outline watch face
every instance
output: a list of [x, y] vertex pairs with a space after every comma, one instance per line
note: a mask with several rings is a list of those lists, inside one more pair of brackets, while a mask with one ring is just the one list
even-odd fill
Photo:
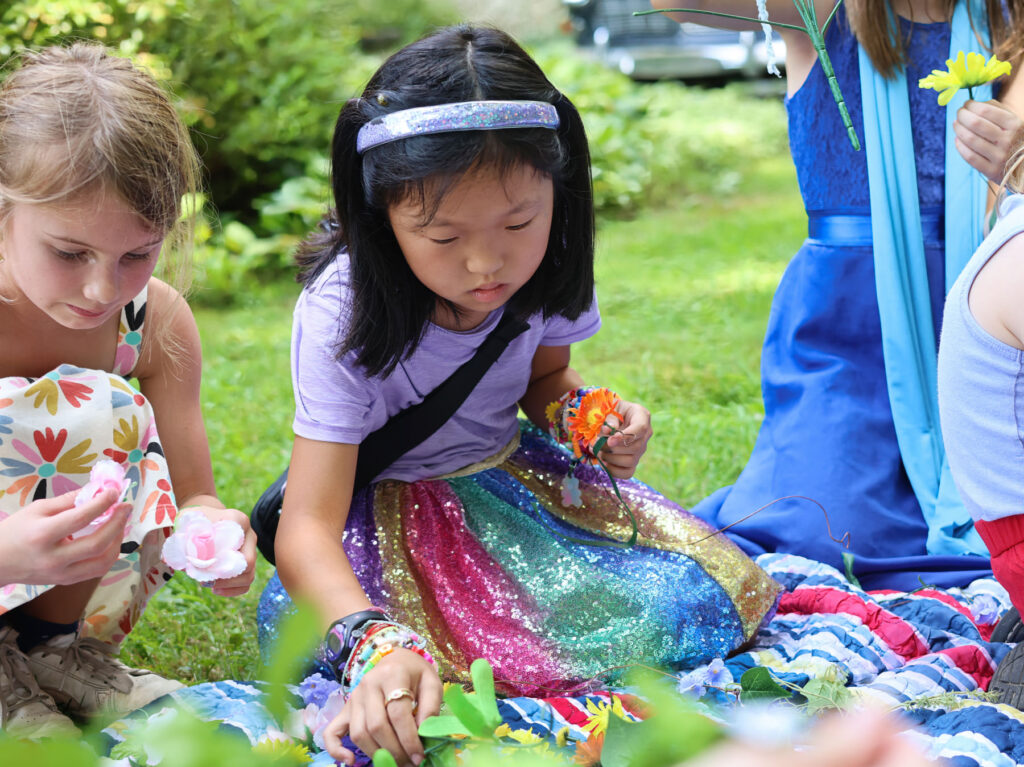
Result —
[[340, 626], [335, 626], [329, 631], [326, 644], [330, 655], [331, 660], [337, 659], [340, 655], [344, 647], [344, 642], [342, 636], [343, 630]]

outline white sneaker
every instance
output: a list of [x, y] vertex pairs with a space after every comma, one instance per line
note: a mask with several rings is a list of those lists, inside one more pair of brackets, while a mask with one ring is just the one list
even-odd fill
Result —
[[113, 656], [114, 648], [93, 638], [81, 638], [73, 633], [55, 637], [33, 648], [26, 654], [29, 667], [40, 687], [67, 713], [76, 718], [86, 718], [100, 715], [117, 717], [141, 708], [159, 697], [185, 687], [180, 682], [169, 680], [147, 670], [131, 668], [123, 664]]
[[59, 712], [53, 698], [42, 691], [33, 676], [26, 657], [19, 649], [16, 642], [17, 633], [12, 627], [4, 626], [0, 628], [0, 724], [8, 735], [23, 739], [38, 740], [48, 738], [76, 738], [81, 736], [81, 732], [68, 717]]

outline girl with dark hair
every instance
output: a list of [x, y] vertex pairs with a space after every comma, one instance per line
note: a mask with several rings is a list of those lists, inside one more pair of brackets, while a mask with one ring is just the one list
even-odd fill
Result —
[[[564, 691], [613, 667], [639, 662], [677, 667], [725, 655], [750, 638], [773, 609], [779, 587], [723, 536], [631, 477], [652, 433], [649, 412], [602, 389], [588, 389], [570, 363], [570, 344], [594, 335], [600, 326], [593, 285], [594, 220], [587, 140], [579, 113], [514, 41], [498, 30], [461, 26], [439, 31], [393, 55], [339, 115], [332, 148], [335, 218], [300, 254], [305, 288], [295, 310], [292, 353], [296, 435], [275, 549], [279, 570], [260, 602], [261, 643], [293, 595], [315, 604], [327, 630], [324, 659], [350, 696], [326, 735], [327, 748], [338, 759], [354, 758], [339, 740], [346, 733], [367, 754], [386, 747], [402, 764], [423, 759], [416, 724], [439, 710], [443, 679], [464, 680], [475, 657], [491, 661], [501, 690], [530, 694]], [[498, 335], [506, 345], [465, 398], [426, 438], [409, 428], [389, 437], [399, 455], [359, 480], [374, 434], [400, 411], [403, 418], [465, 363]], [[574, 445], [563, 448], [544, 429]], [[516, 419], [520, 407], [533, 424]]]

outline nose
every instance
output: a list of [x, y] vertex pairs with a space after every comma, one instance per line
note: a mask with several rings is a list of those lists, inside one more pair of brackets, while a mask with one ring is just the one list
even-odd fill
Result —
[[109, 305], [117, 298], [119, 290], [119, 284], [116, 267], [110, 267], [100, 263], [93, 263], [91, 267], [83, 289], [83, 294], [86, 299], [97, 304]]
[[485, 276], [495, 274], [499, 271], [503, 264], [503, 258], [496, 244], [493, 240], [489, 242], [481, 241], [471, 245], [466, 258], [466, 269], [472, 273]]

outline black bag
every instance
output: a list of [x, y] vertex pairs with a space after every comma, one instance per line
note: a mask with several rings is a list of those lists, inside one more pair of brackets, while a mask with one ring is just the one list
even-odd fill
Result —
[[[404, 454], [421, 443], [440, 428], [454, 414], [486, 372], [500, 356], [511, 341], [528, 329], [529, 325], [506, 312], [471, 357], [419, 403], [397, 413], [364, 440], [359, 447], [353, 492], [360, 490]], [[271, 564], [275, 564], [274, 545], [288, 473], [287, 469], [262, 494], [252, 509], [250, 523], [257, 536], [257, 548]]]

